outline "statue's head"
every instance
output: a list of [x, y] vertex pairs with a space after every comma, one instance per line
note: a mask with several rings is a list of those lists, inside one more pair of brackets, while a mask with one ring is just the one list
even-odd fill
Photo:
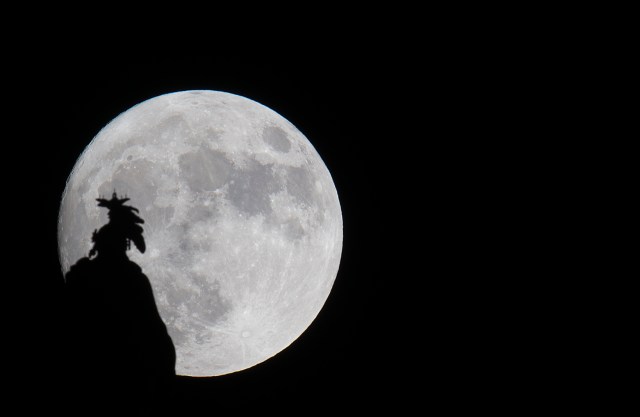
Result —
[[118, 256], [126, 256], [126, 252], [130, 247], [130, 242], [133, 241], [137, 249], [143, 254], [146, 248], [144, 239], [142, 235], [143, 231], [141, 225], [145, 222], [136, 214], [138, 210], [131, 206], [123, 205], [130, 198], [119, 199], [115, 191], [110, 201], [102, 198], [97, 198], [98, 206], [108, 208], [109, 223], [93, 233], [92, 240], [94, 244], [89, 256], [95, 255], [111, 257]]

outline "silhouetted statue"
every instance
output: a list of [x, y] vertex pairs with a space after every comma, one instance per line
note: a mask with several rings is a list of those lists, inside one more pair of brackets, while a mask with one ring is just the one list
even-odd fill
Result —
[[[175, 376], [175, 350], [172, 341], [158, 312], [150, 283], [139, 266], [128, 258], [126, 253], [132, 241], [140, 252], [145, 253], [145, 244], [141, 225], [145, 222], [136, 214], [139, 210], [124, 204], [129, 198], [119, 199], [115, 191], [110, 201], [98, 198], [99, 206], [108, 208], [109, 222], [92, 235], [93, 246], [88, 257], [80, 259], [66, 275], [66, 280], [71, 338], [74, 343], [71, 359], [77, 374], [79, 400], [89, 407], [97, 407], [114, 415], [139, 415], [156, 414], [166, 400]], [[94, 415], [92, 410], [87, 410], [87, 415]]]

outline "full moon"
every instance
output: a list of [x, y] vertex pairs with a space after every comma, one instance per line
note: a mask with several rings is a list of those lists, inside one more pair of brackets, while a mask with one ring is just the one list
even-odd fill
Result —
[[120, 114], [98, 133], [78, 159], [69, 177], [62, 197], [58, 226], [59, 255], [63, 273], [91, 250], [91, 233], [108, 222], [107, 211], [97, 206], [96, 197], [110, 197], [114, 190], [121, 196], [126, 195], [144, 220], [145, 254], [130, 249], [127, 256], [139, 265], [151, 282], [158, 309], [176, 348], [176, 373], [190, 376], [216, 376], [240, 371], [261, 363], [286, 348], [302, 334], [317, 316], [328, 298], [337, 274], [341, 256], [343, 235], [341, 210], [337, 192], [329, 171], [310, 141], [292, 124], [273, 110], [245, 97], [218, 91], [201, 90], [176, 92], [149, 99]]

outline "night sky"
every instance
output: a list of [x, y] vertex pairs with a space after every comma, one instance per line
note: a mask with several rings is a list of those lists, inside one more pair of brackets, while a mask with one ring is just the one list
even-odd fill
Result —
[[[595, 135], [595, 144], [607, 137], [591, 127], [608, 119], [592, 116], [592, 67], [588, 58], [572, 64], [574, 50], [587, 44], [571, 26], [576, 17], [545, 10], [519, 12], [452, 5], [452, 13], [383, 4], [350, 8], [314, 5], [280, 21], [247, 9], [264, 26], [251, 34], [244, 15], [188, 8], [185, 18], [147, 16], [135, 22], [136, 34], [120, 28], [130, 10], [117, 9], [118, 18], [97, 23], [105, 8], [76, 19], [76, 10], [67, 12], [81, 26], [65, 25], [40, 7], [20, 16], [8, 10], [0, 57], [2, 67], [2, 188], [3, 330], [5, 398], [14, 401], [23, 415], [59, 415], [79, 402], [73, 387], [83, 383], [69, 374], [62, 299], [63, 281], [57, 254], [57, 215], [65, 182], [82, 150], [108, 122], [137, 103], [165, 93], [196, 89], [219, 90], [247, 97], [271, 108], [295, 125], [316, 148], [334, 179], [342, 209], [344, 225], [342, 260], [332, 292], [316, 320], [290, 347], [258, 366], [228, 376], [200, 379], [179, 378], [175, 397], [167, 400], [166, 415], [310, 415], [359, 415], [468, 414], [485, 411], [519, 415], [535, 409], [555, 411], [558, 400], [568, 409], [597, 400], [592, 389], [611, 379], [608, 375], [593, 384], [592, 362], [601, 357], [586, 348], [597, 335], [590, 330], [577, 346], [571, 343], [575, 326], [591, 327], [583, 308], [571, 305], [577, 298], [599, 307], [599, 297], [580, 297], [581, 266], [590, 269], [594, 259], [572, 258], [589, 239], [574, 245], [590, 228], [573, 233], [585, 211], [570, 204], [575, 187], [592, 189], [587, 169], [571, 165], [579, 161], [598, 167], [602, 157], [579, 154], [593, 148], [583, 140]], [[558, 37], [549, 27], [549, 16], [569, 22]], [[92, 404], [78, 416], [99, 415], [100, 404]], [[202, 12], [206, 25], [192, 17]], [[30, 20], [36, 14], [47, 26]]]

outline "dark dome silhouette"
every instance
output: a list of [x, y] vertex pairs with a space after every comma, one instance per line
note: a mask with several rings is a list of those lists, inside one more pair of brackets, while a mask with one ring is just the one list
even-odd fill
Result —
[[141, 225], [145, 222], [136, 214], [139, 210], [124, 204], [129, 198], [119, 199], [115, 191], [111, 200], [98, 199], [99, 206], [109, 209], [109, 222], [93, 234], [92, 240], [94, 244], [88, 256], [79, 260], [65, 275], [70, 336], [72, 371], [77, 374], [79, 399], [92, 404], [101, 404], [116, 415], [126, 415], [128, 410], [137, 415], [156, 413], [170, 391], [175, 375], [175, 350], [172, 341], [158, 312], [150, 282], [139, 266], [127, 257], [131, 241], [142, 254], [146, 249]]

